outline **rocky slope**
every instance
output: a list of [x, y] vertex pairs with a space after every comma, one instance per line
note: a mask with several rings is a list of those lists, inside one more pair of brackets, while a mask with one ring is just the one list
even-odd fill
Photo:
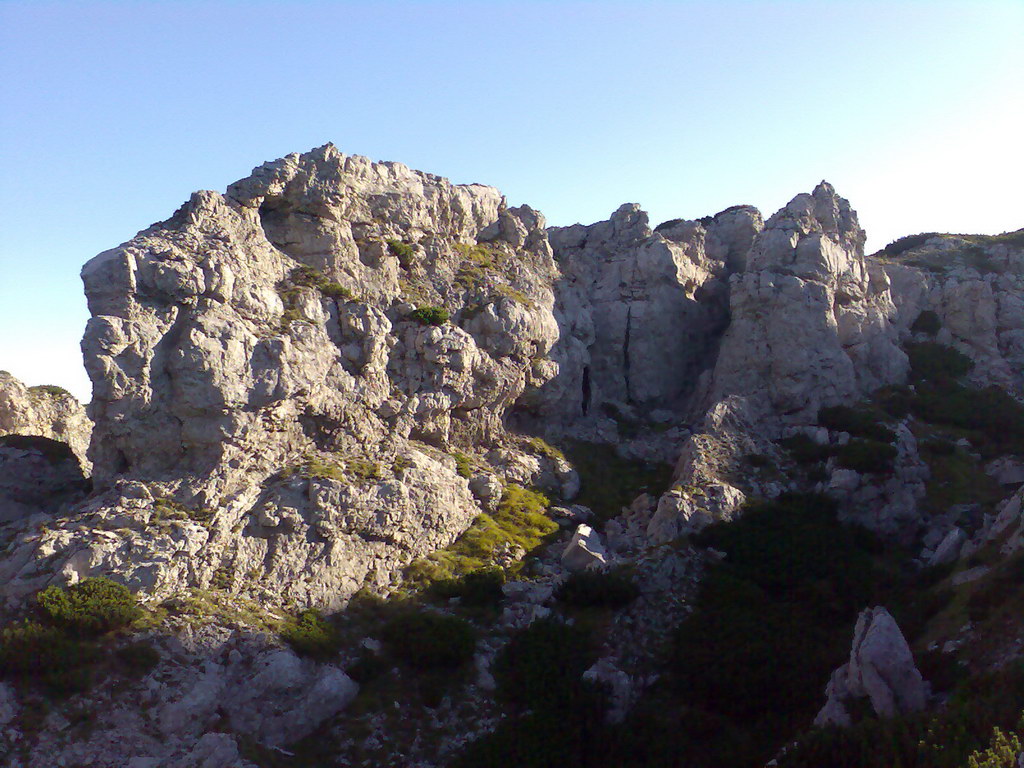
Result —
[[[66, 765], [276, 765], [272, 753], [305, 738], [334, 746], [324, 764], [435, 765], [452, 760], [470, 736], [526, 723], [504, 715], [494, 693], [517, 637], [539, 619], [576, 618], [573, 600], [600, 604], [599, 652], [579, 678], [606, 684], [613, 724], [663, 699], [676, 628], [711, 621], [697, 585], [740, 565], [726, 533], [702, 540], [699, 531], [777, 498], [763, 515], [802, 509], [791, 494], [830, 498], [840, 519], [867, 527], [911, 569], [959, 563], [995, 548], [1007, 558], [1020, 542], [1018, 443], [935, 418], [935, 407], [979, 392], [1012, 422], [1024, 379], [1024, 246], [1013, 237], [922, 236], [868, 257], [854, 209], [825, 181], [766, 220], [749, 205], [652, 228], [640, 207], [627, 203], [604, 222], [553, 229], [530, 207], [509, 208], [499, 191], [344, 154], [330, 145], [265, 164], [221, 193], [197, 192], [173, 216], [89, 261], [81, 271], [91, 314], [82, 348], [93, 387], [92, 426], [71, 400], [0, 376], [0, 432], [46, 440], [81, 458], [87, 441], [93, 488], [44, 459], [43, 444], [0, 443], [0, 504], [5, 505], [0, 584], [10, 619], [32, 615], [32, 595], [49, 585], [73, 585], [102, 574], [128, 586], [147, 606], [141, 634], [159, 658], [140, 680], [121, 682], [115, 670], [74, 702], [104, 712], [86, 734], [51, 717], [29, 730], [23, 714], [47, 698], [30, 687], [3, 687], [0, 714], [14, 766], [59, 754]], [[929, 697], [893, 617], [881, 606], [858, 621], [849, 662], [834, 674], [824, 721], [850, 723], [850, 701], [868, 695], [877, 715], [919, 710]], [[424, 601], [425, 614], [467, 620], [477, 633], [471, 678], [453, 673], [441, 700], [399, 654], [386, 614]], [[955, 348], [966, 357], [956, 383], [925, 377], [925, 357]], [[278, 640], [298, 627], [335, 641], [328, 654], [304, 658]], [[383, 608], [341, 610], [356, 596], [390, 595]], [[595, 570], [613, 580], [562, 592], [563, 585]], [[409, 698], [401, 714], [365, 703], [376, 697]], [[321, 626], [307, 607], [335, 614], [333, 628]], [[496, 565], [512, 583], [487, 592]], [[912, 683], [882, 690], [892, 668]], [[117, 634], [107, 641], [119, 652], [135, 640]], [[481, 592], [491, 596], [483, 615], [473, 607]], [[452, 600], [429, 603], [439, 588]], [[794, 733], [775, 734], [776, 748]]]

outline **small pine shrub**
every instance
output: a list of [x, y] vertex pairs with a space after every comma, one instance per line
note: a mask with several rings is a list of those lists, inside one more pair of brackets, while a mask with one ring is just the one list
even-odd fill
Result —
[[505, 571], [500, 568], [492, 567], [468, 573], [457, 578], [443, 579], [430, 585], [429, 593], [440, 599], [458, 598], [463, 605], [473, 607], [496, 606], [503, 597], [502, 588], [506, 581]]
[[32, 621], [7, 626], [0, 634], [0, 674], [7, 677], [39, 683], [55, 694], [65, 695], [86, 690], [89, 686], [91, 675], [90, 666], [95, 657], [95, 649], [58, 627], [48, 626]]
[[336, 654], [340, 642], [337, 630], [316, 609], [308, 609], [299, 613], [297, 617], [283, 628], [280, 633], [281, 638], [291, 646], [298, 654], [315, 658], [328, 658]]
[[62, 387], [55, 385], [35, 385], [28, 388], [28, 393], [39, 396], [64, 397], [74, 399], [70, 392]]
[[790, 437], [779, 440], [778, 444], [785, 449], [796, 463], [803, 465], [813, 465], [827, 460], [832, 454], [832, 448], [827, 445], [820, 445], [806, 434], [799, 433]]
[[914, 382], [939, 382], [955, 380], [969, 373], [973, 366], [972, 360], [951, 347], [933, 342], [922, 342], [907, 345], [906, 350], [910, 361], [911, 371], [910, 379]]
[[911, 326], [911, 331], [918, 333], [923, 333], [930, 336], [935, 336], [941, 328], [941, 322], [937, 314], [931, 310], [924, 310], [919, 315]]
[[85, 636], [97, 636], [127, 625], [141, 616], [142, 612], [133, 594], [125, 586], [101, 577], [86, 579], [65, 589], [53, 585], [38, 593], [37, 602], [42, 613], [50, 623]]
[[582, 691], [581, 682], [582, 674], [595, 660], [588, 633], [580, 627], [565, 624], [549, 616], [534, 622], [514, 636], [496, 658], [492, 668], [500, 696], [511, 703], [520, 707], [551, 712], [569, 710]]
[[881, 415], [869, 409], [858, 409], [843, 405], [820, 408], [818, 416], [818, 424], [834, 431], [848, 432], [852, 435], [886, 443], [892, 442], [895, 438], [894, 432], [880, 423]]
[[439, 326], [448, 322], [450, 315], [449, 310], [437, 306], [422, 306], [410, 313], [410, 318], [423, 325]]
[[639, 592], [635, 584], [623, 574], [616, 572], [581, 571], [573, 573], [557, 590], [556, 597], [563, 604], [574, 607], [618, 609], [627, 605], [637, 597]]
[[415, 248], [412, 244], [408, 244], [396, 239], [388, 239], [386, 242], [390, 253], [397, 257], [402, 267], [407, 268], [411, 265], [413, 257], [415, 253]]
[[893, 472], [893, 463], [899, 452], [894, 446], [874, 440], [854, 439], [845, 445], [839, 447], [836, 451], [837, 462], [842, 467], [866, 474], [878, 474]]
[[121, 647], [115, 651], [115, 655], [133, 675], [141, 677], [147, 674], [159, 664], [160, 654], [150, 642], [143, 640]]
[[901, 237], [885, 246], [883, 250], [886, 255], [891, 256], [897, 256], [909, 250], [919, 247], [932, 237], [938, 236], [938, 233], [932, 232]]
[[476, 633], [468, 622], [455, 617], [424, 612], [409, 612], [395, 617], [385, 624], [381, 633], [382, 639], [392, 654], [414, 668], [424, 670], [439, 668], [456, 669], [471, 660], [475, 651]]

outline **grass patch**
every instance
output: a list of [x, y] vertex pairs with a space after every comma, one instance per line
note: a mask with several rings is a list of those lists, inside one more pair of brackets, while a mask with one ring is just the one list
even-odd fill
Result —
[[338, 633], [334, 626], [315, 609], [308, 609], [301, 612], [293, 619], [286, 621], [280, 632], [281, 638], [286, 642], [300, 655], [321, 659], [331, 658], [337, 654], [340, 642]]
[[513, 548], [528, 553], [541, 544], [544, 539], [558, 530], [558, 525], [545, 514], [550, 502], [543, 494], [514, 485], [507, 485], [501, 501], [493, 514], [481, 514], [452, 545], [413, 562], [406, 570], [406, 580], [413, 588], [424, 588], [437, 581], [456, 580], [470, 573], [493, 567], [498, 557]]

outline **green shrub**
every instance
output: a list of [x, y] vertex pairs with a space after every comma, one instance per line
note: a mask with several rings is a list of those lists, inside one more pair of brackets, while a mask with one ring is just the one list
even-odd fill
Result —
[[968, 437], [976, 446], [983, 456], [989, 457], [1009, 453], [1024, 453], [1024, 407], [999, 387], [993, 386], [978, 390], [966, 387], [951, 381], [919, 384], [912, 410], [915, 416], [926, 422], [954, 427], [975, 432]]
[[463, 605], [473, 607], [496, 606], [503, 597], [502, 587], [506, 581], [505, 573], [501, 568], [489, 567], [465, 574], [457, 578], [442, 579], [430, 585], [429, 591], [435, 597], [442, 599], [458, 598]]
[[934, 342], [921, 342], [907, 345], [906, 349], [910, 362], [910, 377], [912, 382], [939, 382], [956, 379], [969, 373], [973, 367], [972, 360], [951, 347]]
[[147, 674], [159, 664], [160, 654], [150, 642], [143, 640], [128, 644], [116, 650], [115, 655], [134, 675], [143, 676]]
[[443, 307], [433, 306], [422, 306], [410, 313], [410, 318], [423, 325], [439, 326], [447, 323], [450, 317], [449, 311]]
[[905, 236], [891, 242], [883, 248], [883, 252], [889, 256], [897, 256], [907, 251], [918, 247], [922, 245], [929, 239], [933, 237], [939, 236], [939, 233], [931, 232]]
[[39, 396], [46, 396], [65, 397], [74, 399], [70, 392], [62, 387], [55, 385], [37, 385], [28, 387], [28, 393]]
[[918, 333], [923, 333], [931, 336], [935, 336], [941, 328], [941, 322], [937, 314], [931, 310], [925, 310], [920, 313], [911, 326], [911, 331]]
[[847, 432], [854, 436], [862, 437], [887, 443], [893, 442], [896, 433], [879, 422], [884, 416], [871, 409], [855, 408], [843, 405], [820, 408], [818, 416], [818, 424], [834, 431]]
[[340, 639], [336, 628], [315, 609], [305, 609], [295, 619], [285, 624], [280, 633], [281, 638], [291, 646], [298, 654], [316, 658], [328, 658], [334, 656], [338, 651]]
[[893, 471], [894, 462], [899, 452], [894, 446], [874, 440], [852, 439], [845, 445], [838, 447], [835, 452], [839, 466], [862, 473], [889, 473]]
[[46, 626], [30, 620], [4, 628], [0, 634], [0, 673], [7, 677], [39, 683], [55, 694], [69, 694], [83, 691], [89, 687], [91, 675], [91, 664], [96, 655], [93, 647], [71, 636], [59, 627]]
[[411, 264], [412, 258], [415, 253], [415, 248], [412, 244], [408, 244], [396, 239], [388, 239], [386, 242], [390, 253], [399, 259], [400, 264], [407, 269]]
[[455, 617], [425, 612], [411, 612], [394, 617], [384, 625], [381, 635], [382, 639], [392, 654], [414, 668], [422, 670], [431, 670], [439, 667], [451, 669], [458, 668], [472, 659], [476, 643], [476, 633], [470, 623]]
[[637, 587], [629, 578], [618, 572], [580, 571], [572, 574], [557, 590], [556, 597], [563, 604], [576, 607], [621, 608], [633, 601], [639, 594]]
[[65, 443], [40, 436], [30, 435], [19, 435], [10, 434], [0, 436], [0, 446], [4, 446], [24, 450], [38, 451], [50, 464], [57, 464], [67, 461], [78, 461], [69, 446]]
[[827, 445], [820, 445], [809, 436], [801, 432], [792, 436], [779, 440], [778, 444], [785, 449], [796, 463], [803, 465], [812, 465], [825, 461], [832, 455], [833, 449]]
[[596, 660], [588, 633], [579, 627], [565, 624], [551, 616], [536, 621], [515, 635], [497, 656], [492, 668], [499, 694], [503, 699], [519, 707], [550, 712], [568, 711], [583, 694], [582, 675]]
[[101, 577], [86, 579], [65, 589], [55, 586], [48, 587], [38, 594], [37, 599], [41, 612], [50, 623], [86, 636], [97, 636], [129, 624], [143, 614], [135, 597], [125, 586]]
[[890, 385], [878, 389], [873, 394], [874, 401], [883, 411], [891, 417], [901, 419], [910, 413], [914, 402], [914, 392], [908, 387], [900, 385]]
[[323, 283], [320, 287], [321, 292], [326, 296], [348, 300], [354, 299], [354, 293], [348, 288], [337, 282], [331, 281]]

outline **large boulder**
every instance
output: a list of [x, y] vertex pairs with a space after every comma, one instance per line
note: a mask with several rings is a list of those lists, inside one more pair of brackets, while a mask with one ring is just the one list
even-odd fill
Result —
[[931, 689], [916, 667], [911, 651], [896, 622], [883, 606], [863, 610], [857, 621], [849, 661], [833, 673], [826, 689], [827, 702], [815, 719], [815, 724], [847, 726], [852, 722], [849, 712], [849, 703], [855, 699], [867, 699], [873, 712], [880, 717], [890, 717], [922, 710], [927, 703]]

